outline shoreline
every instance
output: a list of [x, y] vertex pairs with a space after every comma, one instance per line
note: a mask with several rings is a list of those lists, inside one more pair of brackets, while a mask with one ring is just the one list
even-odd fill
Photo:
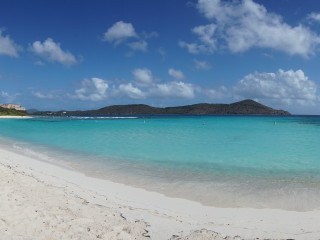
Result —
[[[60, 196], [62, 202], [67, 198], [76, 197], [96, 206], [101, 206], [113, 210], [129, 222], [129, 226], [133, 226], [136, 221], [146, 223], [145, 229], [152, 239], [169, 239], [173, 236], [185, 237], [191, 234], [202, 237], [202, 239], [219, 239], [228, 235], [232, 240], [235, 236], [239, 236], [243, 239], [264, 238], [281, 239], [285, 238], [302, 239], [320, 239], [320, 227], [316, 225], [320, 220], [320, 210], [300, 212], [270, 209], [230, 208], [205, 207], [199, 203], [183, 199], [171, 198], [155, 192], [149, 192], [145, 190], [101, 179], [89, 177], [84, 174], [24, 156], [0, 147], [0, 163], [2, 167], [1, 171], [5, 168], [10, 169], [12, 175], [19, 175], [22, 179], [30, 177], [51, 188], [63, 190], [65, 197]], [[145, 228], [139, 229], [141, 235]], [[32, 199], [30, 195], [24, 197]], [[10, 213], [10, 209], [4, 209]], [[215, 234], [217, 238], [211, 237]], [[1, 185], [7, 184], [2, 182]]]
[[[159, 168], [153, 168], [149, 166], [143, 169], [135, 163], [134, 167], [135, 171], [119, 159], [112, 160], [107, 164], [96, 165], [96, 156], [89, 154], [78, 154], [78, 152], [70, 150], [62, 150], [58, 148], [53, 148], [32, 143], [31, 145], [26, 141], [5, 137], [0, 139], [0, 148], [3, 147], [19, 154], [65, 168], [79, 172], [89, 177], [101, 179], [126, 185], [151, 192], [156, 192], [164, 195], [170, 198], [179, 198], [197, 202], [205, 206], [221, 208], [243, 208], [266, 209], [276, 209], [302, 212], [316, 210], [320, 210], [319, 187], [307, 186], [298, 182], [295, 183], [295, 187], [286, 186], [287, 182], [282, 183], [276, 179], [270, 181], [269, 178], [264, 179], [251, 177], [251, 179], [237, 178], [231, 179], [222, 175], [211, 178], [204, 178], [205, 180], [201, 182], [192, 181], [192, 177], [199, 179], [200, 175], [196, 177], [195, 172], [191, 178], [188, 172], [181, 172], [177, 169], [173, 170], [169, 168], [166, 168], [165, 175], [160, 175], [165, 170]], [[182, 179], [183, 175], [188, 176]]]
[[5, 116], [0, 116], [0, 119], [14, 119], [18, 118], [16, 119], [25, 118], [34, 118], [31, 116], [15, 116], [11, 115], [13, 116], [9, 115], [3, 115]]

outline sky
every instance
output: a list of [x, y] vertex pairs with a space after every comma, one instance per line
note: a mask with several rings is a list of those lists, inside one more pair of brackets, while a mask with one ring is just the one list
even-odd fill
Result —
[[47, 0], [0, 0], [0, 103], [18, 103], [29, 109], [34, 108], [40, 110], [75, 110], [96, 109], [115, 104], [146, 104], [160, 107], [186, 105], [197, 103], [230, 103], [246, 99], [252, 99], [277, 109], [283, 109], [295, 114], [320, 114], [320, 95], [318, 88], [320, 81], [320, 1], [308, 0], [134, 0], [81, 0], [77, 1]]

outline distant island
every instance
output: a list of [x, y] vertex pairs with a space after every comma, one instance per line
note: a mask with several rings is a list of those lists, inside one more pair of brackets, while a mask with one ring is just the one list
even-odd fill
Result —
[[34, 112], [33, 115], [38, 115], [73, 116], [77, 116], [82, 115], [86, 116], [109, 115], [178, 115], [203, 115], [207, 114], [216, 115], [290, 115], [290, 113], [286, 111], [282, 110], [276, 110], [249, 99], [229, 104], [216, 104], [202, 103], [190, 105], [173, 107], [166, 107], [164, 108], [154, 107], [142, 104], [120, 105], [114, 105], [95, 110], [79, 111], [46, 111]]

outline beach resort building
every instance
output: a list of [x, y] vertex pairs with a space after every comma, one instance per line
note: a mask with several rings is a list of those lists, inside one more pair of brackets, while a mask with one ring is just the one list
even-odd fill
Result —
[[5, 108], [18, 110], [22, 111], [26, 111], [26, 109], [20, 105], [18, 104], [0, 104], [0, 107]]

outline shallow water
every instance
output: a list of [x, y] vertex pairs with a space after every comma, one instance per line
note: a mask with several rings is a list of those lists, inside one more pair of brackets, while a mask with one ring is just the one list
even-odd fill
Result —
[[282, 117], [244, 116], [215, 116], [157, 117], [145, 117], [135, 118], [62, 118], [6, 119], [0, 119], [0, 134], [4, 142], [17, 150], [44, 160], [67, 165], [91, 175], [129, 184], [164, 193], [170, 196], [187, 198], [209, 205], [227, 207], [243, 207], [278, 208], [303, 211], [320, 208], [320, 116], [286, 116]]

